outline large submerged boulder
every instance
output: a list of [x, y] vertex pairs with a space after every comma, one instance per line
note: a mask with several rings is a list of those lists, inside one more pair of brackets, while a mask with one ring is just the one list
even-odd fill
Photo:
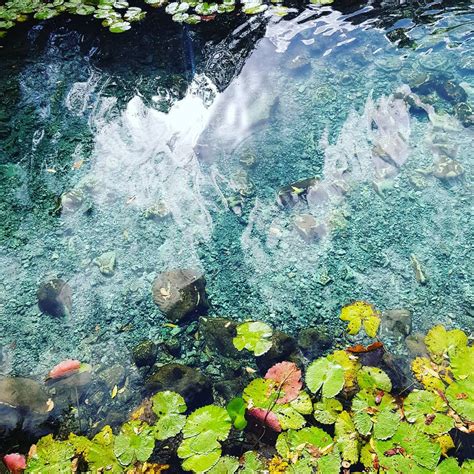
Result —
[[59, 317], [67, 315], [71, 312], [72, 306], [72, 294], [71, 289], [67, 283], [61, 279], [52, 279], [42, 283], [37, 292], [38, 306], [42, 312], [55, 317]]
[[40, 426], [49, 418], [48, 403], [49, 396], [40, 383], [28, 378], [16, 377], [4, 377], [0, 379], [0, 439], [7, 435], [12, 431], [16, 429], [20, 429], [26, 432], [33, 433], [41, 431]]
[[205, 281], [204, 277], [200, 271], [191, 269], [173, 269], [160, 274], [155, 278], [152, 289], [153, 300], [169, 320], [179, 323], [196, 317], [205, 312], [208, 308], [208, 304], [205, 291]]

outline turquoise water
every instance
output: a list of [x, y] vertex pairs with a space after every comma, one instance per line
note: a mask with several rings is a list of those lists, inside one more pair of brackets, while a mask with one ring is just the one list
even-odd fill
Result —
[[[170, 328], [151, 297], [152, 282], [158, 273], [175, 268], [196, 268], [206, 276], [211, 316], [259, 319], [292, 334], [307, 326], [325, 327], [338, 337], [344, 327], [337, 317], [342, 306], [355, 299], [369, 300], [382, 310], [404, 308], [413, 312], [413, 332], [422, 332], [436, 323], [472, 331], [474, 314], [472, 278], [472, 195], [474, 78], [473, 33], [474, 11], [468, 1], [415, 7], [353, 7], [349, 10], [309, 6], [282, 18], [263, 15], [220, 27], [219, 33], [170, 25], [155, 34], [142, 26], [116, 40], [70, 23], [56, 30], [41, 24], [7, 39], [1, 53], [0, 163], [1, 188], [0, 373], [42, 379], [61, 359], [76, 358], [98, 368], [120, 365], [127, 369], [123, 378], [139, 387], [141, 376], [130, 361], [130, 350], [145, 338], [160, 342], [196, 327]], [[39, 311], [36, 292], [42, 282], [53, 277], [66, 280], [72, 291], [72, 309], [66, 317], [52, 317]], [[315, 176], [320, 181], [288, 207], [278, 202], [277, 195], [281, 187]], [[94, 260], [113, 251], [116, 261], [111, 274], [103, 274]], [[317, 224], [317, 236], [303, 238], [297, 227], [311, 215]], [[205, 363], [190, 345], [178, 360], [194, 365]], [[438, 161], [455, 160], [455, 174], [446, 176]], [[120, 403], [131, 405], [138, 399], [133, 393]], [[416, 274], [416, 264], [426, 279]]]

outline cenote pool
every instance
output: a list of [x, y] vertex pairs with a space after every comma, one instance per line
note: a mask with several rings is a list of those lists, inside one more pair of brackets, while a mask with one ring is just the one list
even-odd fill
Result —
[[[91, 366], [85, 375], [47, 390], [55, 405], [38, 419], [27, 415], [22, 430], [37, 436], [62, 429], [91, 434], [105, 424], [120, 425], [148, 391], [166, 387], [156, 371], [172, 362], [201, 370], [191, 389], [208, 404], [207, 380], [214, 382], [214, 398], [226, 397], [257, 368], [253, 357], [232, 361], [221, 321], [259, 320], [284, 333], [290, 348], [302, 330], [316, 327], [321, 336], [319, 355], [357, 340], [347, 335], [339, 316], [342, 306], [356, 300], [368, 301], [397, 323], [382, 323], [380, 337], [393, 356], [406, 360], [419, 337], [436, 323], [470, 332], [474, 329], [474, 292], [472, 284], [472, 169], [474, 161], [474, 11], [471, 1], [444, 2], [337, 2], [330, 6], [294, 4], [285, 17], [266, 12], [253, 16], [237, 13], [195, 26], [176, 24], [159, 12], [120, 36], [105, 31], [96, 21], [60, 18], [37, 24], [21, 24], [4, 38], [0, 50], [0, 210], [0, 373], [4, 380], [21, 377], [34, 403], [49, 371], [64, 359], [76, 359]], [[198, 302], [182, 302], [166, 317], [174, 286], [188, 284], [198, 280]]]

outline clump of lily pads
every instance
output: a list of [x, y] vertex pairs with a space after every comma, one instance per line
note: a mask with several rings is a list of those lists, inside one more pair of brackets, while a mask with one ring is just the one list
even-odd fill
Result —
[[[189, 413], [183, 396], [169, 391], [159, 392], [146, 401], [116, 433], [107, 425], [91, 439], [71, 434], [67, 439], [57, 440], [50, 435], [41, 438], [28, 454], [26, 473], [72, 472], [80, 463], [92, 472], [162, 472], [170, 467], [156, 458], [157, 446], [176, 446], [182, 469], [194, 472], [251, 474], [261, 472], [310, 474], [316, 472], [331, 474], [360, 471], [363, 465], [364, 472], [462, 474], [473, 472], [474, 460], [458, 462], [453, 435], [456, 429], [471, 434], [474, 430], [474, 382], [472, 371], [474, 360], [474, 348], [463, 331], [436, 326], [430, 330], [425, 339], [429, 357], [415, 359], [412, 368], [418, 382], [402, 395], [392, 395], [392, 382], [388, 374], [378, 367], [364, 365], [360, 353], [384, 346], [380, 342], [358, 349], [339, 350], [311, 362], [306, 369], [290, 361], [279, 362], [270, 368], [263, 377], [256, 377], [248, 383], [241, 396], [233, 399], [225, 406], [207, 405]], [[271, 346], [272, 328], [260, 322], [247, 322], [238, 326], [234, 344], [241, 350], [246, 348], [258, 356]], [[262, 440], [266, 431], [278, 434], [274, 447], [276, 454], [269, 458], [264, 455], [269, 449], [258, 450], [261, 444], [257, 443], [254, 451], [247, 451], [239, 458], [226, 453], [226, 443], [231, 436], [234, 444], [255, 430], [260, 430]], [[364, 325], [367, 335], [376, 333], [378, 314], [374, 308], [365, 303], [343, 308], [341, 316], [350, 322], [355, 321], [348, 330], [353, 333]]]
[[[16, 23], [24, 22], [30, 20], [44, 21], [65, 14], [83, 16], [91, 16], [100, 21], [103, 26], [113, 33], [122, 33], [131, 29], [133, 23], [143, 20], [150, 8], [164, 8], [174, 21], [179, 23], [196, 24], [202, 21], [209, 21], [214, 19], [216, 15], [233, 12], [236, 8], [236, 0], [220, 0], [216, 2], [211, 2], [200, 0], [181, 0], [177, 1], [157, 0], [143, 0], [143, 4], [138, 6], [134, 1], [133, 7], [125, 0], [9, 0], [0, 6], [0, 37], [4, 36], [8, 30], [14, 27]], [[238, 8], [244, 13], [250, 15], [261, 13], [268, 9], [271, 3], [271, 13], [282, 16], [288, 13], [288, 8], [281, 5], [279, 1], [265, 2], [261, 0], [243, 0]]]

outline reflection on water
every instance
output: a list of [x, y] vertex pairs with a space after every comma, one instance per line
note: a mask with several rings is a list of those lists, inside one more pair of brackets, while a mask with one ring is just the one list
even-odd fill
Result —
[[[151, 285], [158, 272], [178, 268], [197, 268], [205, 274], [212, 316], [262, 319], [292, 333], [309, 324], [325, 326], [339, 333], [338, 310], [347, 301], [363, 298], [383, 309], [404, 308], [412, 311], [414, 331], [421, 331], [438, 322], [472, 329], [474, 312], [468, 249], [472, 238], [469, 222], [471, 191], [474, 89], [470, 7], [425, 10], [424, 24], [414, 17], [399, 20], [400, 10], [391, 10], [395, 20], [386, 28], [368, 6], [348, 14], [329, 7], [309, 7], [290, 18], [255, 18], [221, 42], [209, 43], [197, 52], [196, 73], [166, 71], [166, 65], [139, 60], [130, 71], [118, 72], [103, 60], [94, 63], [97, 48], [84, 55], [75, 32], [52, 35], [39, 55], [20, 62], [6, 56], [2, 87], [12, 99], [10, 116], [1, 117], [2, 203], [3, 224], [0, 262], [4, 272], [0, 286], [1, 355], [0, 373], [43, 377], [58, 361], [71, 356], [100, 367], [125, 366], [127, 386], [139, 385], [140, 375], [130, 362], [130, 350], [144, 338], [160, 341], [180, 333], [169, 328], [151, 298]], [[66, 318], [55, 318], [39, 312], [36, 293], [40, 283], [57, 277], [67, 282], [72, 292], [72, 307]], [[247, 58], [244, 38], [260, 28], [264, 33]], [[199, 353], [181, 353], [182, 362], [200, 365]], [[118, 403], [134, 403], [132, 395]], [[11, 90], [12, 77], [19, 85]]]

